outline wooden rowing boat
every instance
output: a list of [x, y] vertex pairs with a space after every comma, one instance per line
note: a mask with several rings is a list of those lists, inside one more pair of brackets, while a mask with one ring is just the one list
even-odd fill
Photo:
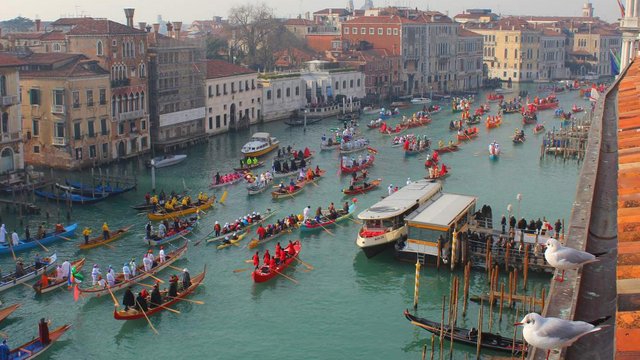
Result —
[[206, 274], [206, 264], [203, 271], [203, 272], [191, 278], [191, 286], [181, 292], [178, 292], [177, 296], [172, 298], [166, 297], [163, 303], [158, 306], [152, 308], [150, 307], [146, 312], [142, 312], [134, 308], [131, 308], [127, 310], [122, 310], [114, 309], [114, 318], [117, 320], [133, 320], [146, 318], [159, 312], [180, 301], [188, 295], [192, 293], [196, 288], [200, 286], [204, 279]]
[[223, 243], [217, 246], [218, 251], [219, 250], [224, 249], [233, 245], [234, 246], [239, 246], [237, 245], [250, 231], [251, 230], [247, 228], [246, 230], [235, 239], [230, 239], [228, 243], [223, 242]]
[[[51, 279], [47, 287], [42, 287], [42, 279], [40, 279], [32, 286], [36, 294], [42, 294], [50, 292], [63, 286], [68, 283], [68, 279], [66, 277], [59, 281], [55, 281], [56, 275], [56, 269], [52, 269], [47, 275]], [[73, 261], [71, 264], [70, 269], [74, 267], [76, 268], [76, 271], [80, 271], [84, 265], [87, 259], [83, 258], [82, 259]]]
[[380, 185], [381, 181], [381, 179], [376, 179], [369, 182], [365, 188], [364, 184], [363, 186], [356, 186], [352, 188], [354, 189], [349, 188], [341, 190], [346, 195], [353, 195], [365, 193], [372, 190], [376, 188]]
[[144, 241], [150, 246], [157, 246], [165, 244], [176, 240], [180, 238], [185, 238], [185, 236], [191, 233], [197, 227], [198, 223], [199, 217], [188, 219], [188, 225], [181, 229], [177, 233], [174, 229], [168, 230], [164, 237], [160, 239], [148, 238], [145, 235]]
[[264, 166], [265, 162], [262, 160], [261, 160], [254, 164], [248, 165], [245, 164], [243, 167], [239, 167], [233, 169], [238, 172], [243, 172], [250, 171], [257, 168]]
[[478, 136], [479, 135], [479, 131], [477, 127], [472, 127], [474, 128], [470, 128], [463, 130], [463, 135], [457, 134], [457, 140], [460, 141], [464, 141], [469, 140]]
[[265, 282], [271, 279], [276, 276], [291, 265], [292, 262], [296, 259], [299, 254], [301, 250], [301, 245], [298, 239], [294, 244], [295, 253], [294, 256], [289, 257], [285, 260], [283, 264], [278, 265], [275, 269], [270, 269], [268, 265], [260, 267], [252, 272], [252, 279], [257, 283]]
[[433, 150], [439, 153], [443, 153], [454, 152], [459, 150], [459, 146], [454, 144], [451, 145], [441, 147], [439, 148]]
[[7, 244], [0, 245], [0, 254], [9, 254], [16, 253], [41, 246], [47, 244], [52, 243], [56, 241], [74, 236], [75, 231], [77, 228], [77, 224], [72, 224], [64, 227], [64, 231], [56, 232], [47, 232], [48, 236], [47, 234], [44, 238], [36, 240], [32, 238], [28, 241], [25, 239], [19, 241], [19, 245], [15, 246], [10, 246]]
[[226, 186], [235, 184], [245, 179], [242, 175], [236, 173], [232, 176], [237, 176], [232, 179], [225, 182], [217, 183], [219, 184], [212, 183], [209, 185], [209, 189], [214, 189], [224, 187]]
[[[458, 327], [454, 327], [452, 332], [451, 327], [447, 325], [442, 325], [439, 323], [415, 316], [405, 310], [403, 315], [414, 325], [420, 327], [436, 335], [444, 334], [444, 338], [448, 340], [452, 339], [457, 342], [473, 346], [477, 346], [478, 335], [477, 331], [474, 332], [468, 329]], [[517, 354], [521, 354], [526, 348], [521, 340], [503, 337], [498, 334], [482, 331], [480, 338], [480, 346], [484, 348], [500, 351], [509, 352], [513, 351]]]
[[258, 246], [274, 239], [284, 234], [290, 234], [292, 233], [292, 229], [293, 229], [298, 225], [293, 225], [288, 228], [281, 231], [265, 238], [261, 240], [254, 238], [249, 243], [247, 247], [250, 249], [252, 249]]
[[283, 189], [278, 189], [276, 190], [271, 192], [272, 196], [273, 199], [277, 200], [283, 198], [293, 197], [303, 191], [305, 187], [306, 183], [306, 181], [301, 181], [303, 182], [298, 182], [294, 187], [293, 191], [290, 191], [288, 186]]
[[374, 155], [370, 155], [369, 160], [363, 164], [358, 165], [349, 167], [343, 165], [342, 160], [340, 164], [341, 172], [344, 173], [352, 173], [360, 171], [369, 167], [372, 166], [375, 160], [375, 156]]
[[0, 322], [7, 318], [9, 316], [18, 309], [21, 305], [20, 303], [16, 303], [16, 304], [11, 305], [2, 309], [0, 309]]
[[163, 210], [160, 212], [153, 212], [148, 214], [148, 219], [154, 221], [158, 221], [166, 219], [172, 219], [178, 217], [182, 217], [199, 211], [206, 210], [210, 208], [214, 205], [215, 200], [215, 196], [211, 196], [205, 203], [188, 207], [183, 209], [175, 210], [171, 212], [167, 212]]
[[349, 205], [348, 212], [341, 209], [337, 211], [338, 217], [334, 219], [328, 219], [326, 212], [323, 216], [320, 223], [318, 223], [314, 220], [310, 219], [304, 222], [299, 225], [300, 231], [305, 232], [322, 229], [344, 220], [349, 217], [355, 212], [357, 204], [353, 203]]
[[[110, 287], [111, 293], [125, 288], [130, 285], [135, 284], [159, 272], [178, 260], [186, 253], [188, 242], [186, 241], [182, 246], [167, 254], [164, 262], [160, 263], [156, 261], [153, 268], [149, 272], [145, 272], [143, 264], [136, 268], [136, 276], [130, 278], [128, 281], [124, 280], [124, 276], [121, 272], [116, 275], [116, 283]], [[77, 287], [82, 295], [93, 297], [98, 297], [110, 294], [109, 293], [109, 289], [96, 286], [87, 288]]]
[[57, 255], [53, 253], [50, 257], [42, 259], [44, 265], [38, 269], [35, 268], [35, 265], [31, 265], [25, 268], [24, 269], [24, 273], [21, 275], [17, 275], [16, 272], [13, 272], [4, 276], [0, 280], [0, 292], [7, 290], [13, 287], [26, 282], [30, 281], [51, 269], [57, 260]]
[[[254, 222], [242, 228], [241, 230], [248, 230], [258, 225], [262, 224], [268, 219], [275, 215], [276, 211], [270, 210], [272, 209], [266, 209], [268, 210], [262, 214], [260, 220], [256, 222]], [[221, 235], [212, 237], [206, 240], [207, 243], [223, 240], [225, 236], [226, 236], [230, 233], [234, 233], [232, 232], [233, 231], [225, 233], [221, 233]]]
[[101, 246], [112, 242], [119, 239], [126, 234], [133, 225], [131, 225], [121, 228], [115, 231], [111, 231], [108, 239], [103, 241], [103, 235], [91, 239], [86, 243], [82, 243], [77, 246], [82, 250], [86, 250]]
[[33, 359], [41, 354], [51, 347], [71, 326], [71, 325], [66, 324], [48, 333], [50, 342], [47, 344], [42, 343], [40, 337], [35, 338], [30, 341], [11, 350], [9, 354], [8, 359], [18, 359], [22, 360]]

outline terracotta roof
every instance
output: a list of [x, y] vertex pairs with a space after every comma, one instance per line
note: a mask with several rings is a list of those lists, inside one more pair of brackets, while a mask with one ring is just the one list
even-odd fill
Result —
[[207, 79], [210, 79], [226, 77], [245, 74], [257, 73], [256, 71], [237, 65], [220, 60], [207, 60]]
[[65, 34], [61, 31], [50, 31], [52, 32], [47, 32], [41, 35], [40, 40], [45, 41], [54, 41], [65, 40]]
[[24, 64], [24, 62], [22, 61], [17, 57], [16, 56], [4, 53], [0, 53], [0, 67], [14, 67], [19, 66]]
[[50, 65], [62, 61], [78, 57], [86, 57], [82, 54], [62, 53], [34, 53], [26, 57], [22, 58], [25, 64], [35, 64]]
[[418, 22], [414, 20], [409, 19], [395, 15], [384, 15], [382, 16], [365, 16], [352, 19], [343, 22], [342, 25], [379, 24], [417, 24]]
[[617, 291], [616, 336], [616, 359], [640, 359], [640, 304], [637, 300], [640, 296], [640, 154], [640, 61], [635, 60], [630, 66], [619, 83], [618, 94], [618, 156], [617, 199], [618, 203], [617, 216], [618, 241], [617, 262]]
[[552, 37], [565, 37], [565, 35], [556, 31], [555, 31], [548, 29], [544, 29], [542, 33], [543, 36]]
[[[61, 78], [89, 77], [100, 76], [108, 77], [110, 73], [99, 66], [97, 60], [88, 60], [86, 56], [81, 54], [33, 54], [23, 59], [27, 64], [32, 66], [20, 72], [21, 78], [50, 78], [54, 77]], [[41, 67], [36, 69], [35, 65], [41, 65]]]
[[145, 34], [145, 31], [134, 28], [106, 19], [96, 19], [86, 17], [88, 18], [69, 18], [59, 19], [50, 24], [53, 26], [72, 26], [68, 33], [70, 35], [123, 35], [127, 34], [132, 35], [141, 34]]
[[35, 40], [40, 39], [43, 34], [42, 32], [23, 32], [19, 33], [11, 33], [7, 34], [7, 37], [11, 39], [20, 39]]
[[331, 12], [331, 15], [347, 15], [351, 13], [346, 9], [344, 8], [326, 8], [321, 10], [320, 10], [313, 13], [313, 15], [329, 15]]
[[458, 36], [463, 37], [483, 37], [483, 35], [469, 30], [463, 28], [459, 28], [458, 31]]
[[294, 19], [287, 19], [284, 24], [284, 25], [297, 26], [308, 26], [316, 24], [312, 21], [307, 19], [300, 19], [296, 18]]

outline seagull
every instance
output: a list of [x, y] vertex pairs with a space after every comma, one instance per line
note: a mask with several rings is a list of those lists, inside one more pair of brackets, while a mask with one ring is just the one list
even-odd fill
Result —
[[549, 238], [546, 243], [545, 258], [548, 263], [555, 268], [562, 271], [562, 277], [556, 280], [560, 282], [564, 282], [564, 276], [565, 270], [576, 269], [586, 264], [598, 261], [597, 255], [567, 247], [562, 246], [560, 242], [553, 238]]
[[552, 317], [546, 318], [536, 313], [529, 313], [519, 323], [515, 323], [516, 326], [523, 325], [523, 336], [526, 341], [534, 347], [547, 350], [547, 354], [546, 359], [548, 359], [551, 349], [558, 349], [570, 346], [581, 337], [587, 334], [598, 331], [610, 325], [606, 325], [598, 326], [607, 320], [611, 317], [604, 317], [589, 323], [581, 321], [572, 321]]

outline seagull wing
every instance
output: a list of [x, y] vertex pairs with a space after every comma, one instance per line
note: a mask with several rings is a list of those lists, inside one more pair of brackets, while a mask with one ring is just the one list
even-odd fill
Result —
[[580, 321], [571, 321], [555, 318], [546, 318], [536, 332], [538, 336], [554, 339], [561, 343], [565, 346], [569, 345], [583, 335], [592, 331], [595, 327], [588, 323]]
[[567, 265], [572, 264], [579, 265], [595, 261], [596, 257], [592, 254], [567, 247], [562, 248], [557, 250], [555, 256], [556, 254], [556, 260], [561, 264]]

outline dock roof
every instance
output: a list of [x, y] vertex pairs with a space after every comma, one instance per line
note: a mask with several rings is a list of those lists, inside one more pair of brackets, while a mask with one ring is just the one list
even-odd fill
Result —
[[472, 196], [447, 193], [443, 193], [441, 196], [429, 203], [424, 207], [417, 210], [408, 217], [406, 219], [409, 225], [415, 224], [430, 225], [442, 227], [448, 227], [461, 213], [465, 211], [476, 202], [477, 198]]
[[375, 220], [391, 218], [402, 214], [410, 209], [417, 204], [421, 204], [427, 199], [433, 196], [442, 190], [442, 185], [438, 182], [433, 182], [425, 180], [419, 180], [403, 187], [396, 192], [380, 201], [358, 215], [358, 218], [364, 220]]

